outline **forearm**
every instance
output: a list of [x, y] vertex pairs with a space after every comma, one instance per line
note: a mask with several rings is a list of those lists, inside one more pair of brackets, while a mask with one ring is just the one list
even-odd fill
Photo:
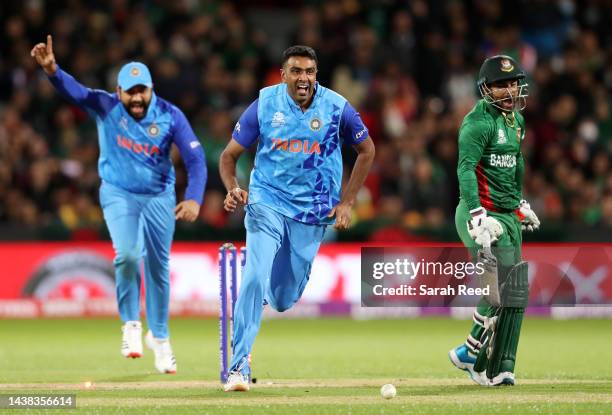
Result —
[[220, 155], [219, 166], [219, 171], [221, 179], [228, 192], [240, 186], [239, 185], [236, 175], [236, 170], [237, 158], [225, 151]]
[[204, 191], [207, 179], [207, 168], [203, 151], [199, 151], [189, 162], [185, 160], [186, 167], [188, 175], [188, 184], [185, 193], [185, 200], [193, 200], [201, 205], [203, 200]]
[[341, 203], [346, 203], [350, 205], [354, 203], [357, 194], [366, 179], [374, 159], [374, 152], [364, 152], [358, 154], [356, 161], [353, 168], [348, 182], [343, 191], [341, 199]]
[[474, 166], [465, 164], [465, 165], [460, 164], [457, 171], [459, 182], [459, 186], [461, 198], [464, 200], [469, 210], [472, 210], [480, 207], [480, 201], [478, 193], [478, 184]]

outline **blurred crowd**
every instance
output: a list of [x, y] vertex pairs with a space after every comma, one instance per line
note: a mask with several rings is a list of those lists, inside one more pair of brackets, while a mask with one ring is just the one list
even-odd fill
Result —
[[[34, 228], [57, 222], [76, 233], [101, 226], [102, 216], [98, 205], [97, 136], [95, 125], [84, 112], [60, 98], [29, 54], [31, 47], [52, 33], [57, 63], [86, 86], [114, 91], [117, 71], [128, 60], [143, 60], [152, 70], [156, 93], [179, 106], [186, 113], [207, 154], [209, 181], [199, 221], [216, 230], [240, 225], [241, 217], [225, 214], [221, 206], [225, 193], [217, 172], [219, 156], [238, 117], [263, 87], [280, 81], [279, 69], [281, 50], [294, 43], [315, 47], [319, 58], [318, 82], [341, 93], [359, 110], [377, 146], [376, 162], [355, 206], [355, 223], [380, 223], [369, 236], [374, 240], [411, 238], [412, 229], [436, 229], [453, 224], [458, 195], [456, 172], [458, 125], [478, 98], [474, 80], [484, 57], [503, 52], [519, 60], [529, 76], [530, 94], [525, 113], [527, 128], [523, 150], [527, 163], [525, 196], [545, 224], [569, 224], [587, 227], [612, 227], [612, 120], [611, 116], [612, 62], [612, 35], [607, 26], [612, 20], [612, 3], [604, 0], [465, 1], [451, 0], [373, 1], [331, 0], [316, 2], [227, 2], [210, 0], [88, 1], [25, 0], [1, 5], [0, 17], [0, 223]], [[244, 156], [239, 165], [240, 182], [246, 183], [253, 161]], [[177, 156], [177, 195], [185, 188], [185, 173]], [[355, 157], [351, 148], [345, 149], [346, 173]]]

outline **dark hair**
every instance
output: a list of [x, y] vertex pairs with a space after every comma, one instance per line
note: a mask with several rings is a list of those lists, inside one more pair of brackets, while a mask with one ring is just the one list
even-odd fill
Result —
[[295, 56], [306, 57], [314, 60], [316, 64], [318, 64], [318, 60], [314, 49], [308, 46], [300, 45], [295, 45], [288, 48], [283, 52], [283, 56], [282, 65], [284, 65], [290, 57]]

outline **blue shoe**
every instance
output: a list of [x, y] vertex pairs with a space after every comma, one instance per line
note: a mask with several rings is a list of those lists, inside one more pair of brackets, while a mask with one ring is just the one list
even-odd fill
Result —
[[476, 383], [483, 386], [488, 386], [489, 384], [488, 380], [484, 371], [480, 373], [474, 370], [474, 365], [476, 361], [476, 358], [471, 356], [468, 352], [467, 346], [463, 344], [451, 350], [447, 353], [452, 364], [459, 369], [467, 372], [472, 380]]

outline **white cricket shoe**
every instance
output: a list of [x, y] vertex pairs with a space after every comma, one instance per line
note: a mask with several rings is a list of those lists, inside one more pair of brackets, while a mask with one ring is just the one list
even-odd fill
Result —
[[122, 339], [121, 354], [127, 358], [140, 358], [143, 352], [142, 339], [142, 326], [140, 321], [127, 321], [122, 327], [123, 334]]
[[155, 367], [160, 373], [175, 374], [177, 370], [177, 364], [170, 344], [169, 339], [158, 339], [154, 338], [150, 329], [145, 336], [145, 342], [148, 348], [154, 352], [155, 358]]
[[237, 370], [230, 372], [226, 381], [223, 388], [225, 392], [232, 391], [242, 391], [244, 392], [249, 391], [250, 387], [248, 377]]
[[493, 386], [500, 386], [504, 385], [509, 386], [514, 386], [515, 384], [515, 377], [514, 373], [506, 371], [507, 372], [502, 372], [490, 380], [490, 385]]

